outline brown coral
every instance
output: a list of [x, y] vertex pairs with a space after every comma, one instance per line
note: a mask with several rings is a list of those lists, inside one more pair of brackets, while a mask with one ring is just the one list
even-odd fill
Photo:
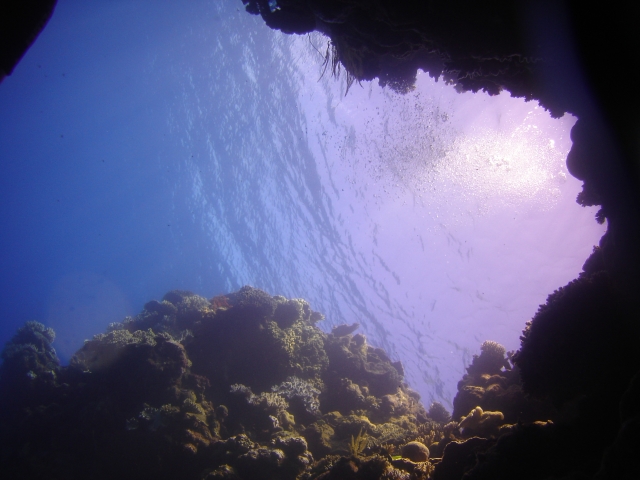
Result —
[[414, 462], [426, 462], [429, 458], [430, 452], [426, 445], [420, 442], [416, 441], [412, 441], [402, 446], [401, 451], [402, 457], [406, 458]]

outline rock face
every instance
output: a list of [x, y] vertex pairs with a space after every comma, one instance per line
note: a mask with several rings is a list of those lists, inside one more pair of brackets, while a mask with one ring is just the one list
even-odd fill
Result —
[[[429, 420], [417, 394], [402, 382], [402, 366], [392, 362], [383, 350], [368, 345], [364, 335], [327, 335], [314, 325], [324, 317], [313, 311], [305, 300], [274, 297], [249, 286], [240, 291], [208, 300], [188, 292], [171, 291], [160, 301], [149, 301], [140, 315], [109, 326], [108, 331], [86, 342], [67, 367], [61, 367], [51, 346], [55, 333], [36, 322], [27, 323], [4, 349], [0, 371], [0, 477], [5, 478], [152, 478], [263, 479], [330, 478], [352, 463], [355, 470], [410, 473], [392, 465], [388, 451], [417, 440], [434, 443], [442, 437], [442, 424]], [[428, 453], [420, 470], [415, 464], [403, 467], [424, 473], [413, 478], [426, 478]]]

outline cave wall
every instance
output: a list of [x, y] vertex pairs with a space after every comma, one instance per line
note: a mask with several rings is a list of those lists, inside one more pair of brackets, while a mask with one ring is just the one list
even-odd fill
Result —
[[537, 101], [556, 118], [567, 112], [579, 118], [571, 133], [573, 147], [567, 158], [567, 166], [572, 175], [584, 182], [583, 191], [576, 200], [583, 206], [599, 205], [598, 222], [607, 221], [608, 229], [600, 244], [604, 266], [615, 279], [616, 296], [631, 322], [640, 317], [640, 306], [635, 293], [640, 287], [638, 246], [640, 242], [640, 204], [638, 195], [640, 147], [640, 95], [631, 68], [640, 46], [639, 16], [628, 2], [614, 1], [595, 10], [578, 1], [529, 1], [497, 0], [488, 2], [387, 0], [242, 0], [248, 13], [261, 15], [268, 26], [294, 35], [318, 30], [330, 37], [331, 45], [326, 54], [335, 74], [343, 67], [350, 82], [377, 78], [380, 83], [401, 92], [411, 90], [418, 68], [451, 83], [460, 91], [483, 91], [494, 95], [506, 89], [513, 96]]

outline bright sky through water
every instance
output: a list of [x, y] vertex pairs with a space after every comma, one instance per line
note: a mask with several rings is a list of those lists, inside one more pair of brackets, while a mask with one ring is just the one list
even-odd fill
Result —
[[[315, 157], [326, 161], [324, 184], [332, 186], [336, 216], [362, 262], [372, 267], [373, 277], [360, 280], [367, 284], [385, 334], [391, 350], [402, 359], [414, 385], [433, 383], [436, 377], [445, 378], [445, 398], [451, 399], [463, 371], [461, 357], [466, 365], [484, 340], [496, 340], [511, 350], [518, 349], [521, 330], [550, 292], [574, 279], [605, 229], [593, 221], [594, 210], [581, 208], [574, 202], [582, 183], [569, 175], [564, 162], [571, 145], [569, 132], [576, 119], [570, 116], [554, 120], [535, 103], [511, 98], [507, 94], [491, 97], [484, 94], [460, 93], [420, 72], [415, 91], [403, 96], [379, 87], [376, 82], [355, 83], [344, 97], [346, 82], [316, 81], [319, 58], [299, 39], [301, 65], [312, 65], [301, 89], [301, 103], [308, 122], [309, 138]], [[326, 41], [318, 35], [312, 42], [321, 52]]]
[[345, 81], [322, 73], [326, 39], [320, 36], [288, 36], [269, 30], [261, 19], [244, 13], [240, 0], [153, 5], [142, 2], [85, 2], [61, 0], [49, 25], [15, 71], [0, 87], [0, 153], [5, 170], [1, 183], [1, 294], [3, 343], [26, 320], [37, 319], [56, 328], [58, 352], [67, 359], [88, 337], [176, 287], [209, 297], [250, 284], [274, 294], [305, 298], [327, 317], [321, 328], [358, 321], [371, 344], [384, 347], [405, 365], [407, 382], [421, 393], [426, 404], [435, 399], [450, 403], [465, 366], [484, 340], [492, 339], [516, 350], [523, 327], [551, 292], [574, 278], [605, 229], [594, 221], [595, 212], [574, 203], [581, 184], [567, 173], [565, 163], [573, 117], [552, 120], [541, 107], [502, 95], [462, 94], [420, 72], [415, 91], [402, 96], [371, 82], [355, 83], [345, 97]]

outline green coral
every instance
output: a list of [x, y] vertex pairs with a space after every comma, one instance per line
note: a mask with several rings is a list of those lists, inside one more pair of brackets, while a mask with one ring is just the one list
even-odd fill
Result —
[[351, 435], [351, 440], [349, 444], [349, 450], [350, 454], [356, 456], [360, 456], [363, 452], [367, 446], [369, 442], [369, 437], [365, 431], [361, 428], [359, 432], [355, 437]]

